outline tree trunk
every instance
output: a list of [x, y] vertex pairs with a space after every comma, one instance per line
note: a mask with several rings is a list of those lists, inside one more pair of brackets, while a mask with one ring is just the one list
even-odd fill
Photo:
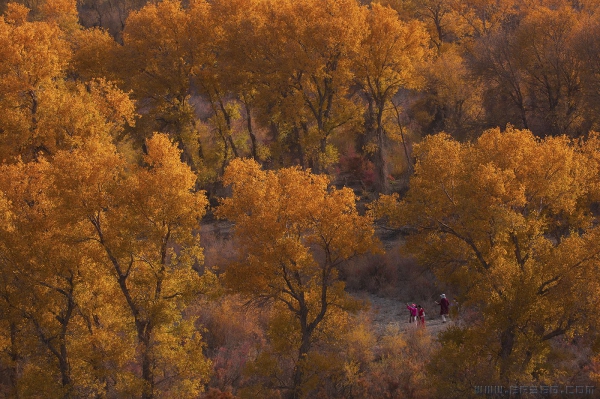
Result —
[[238, 152], [232, 137], [232, 129], [231, 116], [227, 110], [223, 102], [219, 96], [219, 105], [224, 118], [226, 123], [226, 127], [227, 131], [223, 134], [226, 136], [232, 150], [234, 157], [237, 158], [239, 157]]
[[307, 319], [308, 315], [308, 309], [304, 308], [300, 317], [302, 333], [301, 344], [298, 353], [298, 359], [294, 370], [293, 385], [292, 390], [290, 393], [290, 399], [299, 399], [303, 396], [301, 391], [304, 374], [303, 370], [306, 357], [307, 356], [311, 346], [311, 339], [312, 331], [308, 327]]
[[374, 162], [376, 177], [376, 189], [379, 193], [386, 194], [390, 194], [390, 188], [388, 176], [388, 168], [386, 156], [386, 147], [385, 132], [382, 121], [383, 111], [383, 103], [377, 105], [377, 115], [376, 124], [377, 122], [376, 132], [377, 148], [375, 152]]
[[256, 161], [258, 161], [257, 152], [257, 140], [253, 130], [252, 121], [251, 111], [248, 102], [244, 102], [246, 113], [247, 127], [251, 142], [251, 152], [252, 158]]
[[514, 326], [509, 326], [501, 333], [500, 340], [500, 350], [499, 355], [501, 364], [500, 365], [500, 377], [502, 382], [508, 381], [509, 377], [510, 360], [510, 356], [514, 347], [515, 339]]
[[10, 363], [8, 372], [10, 385], [9, 392], [8, 396], [17, 399], [19, 399], [18, 380], [18, 366], [20, 359], [18, 352], [17, 345], [17, 339], [18, 331], [16, 323], [12, 322], [10, 324], [10, 338], [11, 344], [10, 349]]
[[147, 329], [145, 333], [143, 339], [140, 339], [142, 347], [142, 378], [144, 382], [144, 386], [142, 394], [142, 399], [150, 399], [154, 398], [154, 377], [153, 372], [151, 352], [150, 345], [150, 326], [147, 326]]

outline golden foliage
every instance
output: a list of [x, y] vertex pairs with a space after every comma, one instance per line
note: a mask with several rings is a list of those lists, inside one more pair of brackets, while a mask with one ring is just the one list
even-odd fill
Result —
[[[416, 149], [417, 163], [409, 194], [399, 203], [395, 197], [384, 197], [376, 208], [380, 215], [386, 215], [397, 225], [410, 224], [416, 231], [407, 241], [408, 249], [425, 264], [432, 268], [441, 280], [452, 284], [459, 291], [462, 304], [480, 309], [480, 318], [465, 328], [461, 340], [450, 333], [441, 338], [443, 343], [459, 345], [456, 352], [465, 354], [464, 362], [478, 368], [478, 359], [488, 359], [492, 366], [488, 379], [505, 383], [526, 377], [541, 381], [557, 373], [548, 362], [552, 338], [584, 333], [598, 321], [590, 311], [598, 284], [595, 270], [598, 264], [597, 230], [588, 206], [598, 197], [594, 182], [598, 174], [595, 138], [587, 142], [575, 142], [563, 137], [536, 138], [529, 132], [509, 128], [505, 132], [495, 129], [487, 131], [474, 144], [460, 144], [445, 135], [428, 136]], [[462, 383], [475, 384], [470, 376], [468, 381], [458, 378]]]
[[337, 266], [355, 255], [377, 250], [370, 217], [359, 215], [355, 207], [355, 197], [351, 190], [330, 188], [326, 177], [295, 168], [283, 169], [276, 172], [261, 170], [256, 162], [248, 160], [233, 160], [225, 172], [224, 183], [232, 188], [232, 196], [223, 199], [217, 211], [218, 216], [227, 218], [235, 223], [235, 234], [240, 244], [239, 261], [229, 267], [226, 274], [226, 283], [233, 289], [255, 300], [272, 300], [279, 304], [270, 328], [274, 351], [298, 362], [288, 387], [294, 396], [300, 397], [310, 386], [309, 359], [312, 355], [311, 349], [318, 341], [321, 334], [327, 335], [327, 327], [332, 319], [356, 306], [344, 291], [343, 283], [337, 279]]

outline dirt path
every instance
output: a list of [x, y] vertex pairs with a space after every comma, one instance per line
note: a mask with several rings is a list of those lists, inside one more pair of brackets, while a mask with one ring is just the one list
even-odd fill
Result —
[[[410, 328], [417, 328], [415, 323], [408, 324], [408, 311], [405, 304], [395, 299], [381, 297], [371, 294], [360, 293], [355, 296], [360, 299], [366, 300], [371, 304], [370, 308], [366, 311], [373, 322], [378, 340], [382, 337], [388, 327], [398, 328], [402, 331], [406, 331]], [[429, 311], [426, 315], [426, 327], [431, 334], [436, 335], [454, 323], [451, 321], [444, 323], [439, 315], [439, 309], [434, 303], [425, 309]]]

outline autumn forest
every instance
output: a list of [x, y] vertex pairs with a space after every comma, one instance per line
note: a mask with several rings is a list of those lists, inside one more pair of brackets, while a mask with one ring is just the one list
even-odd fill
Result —
[[[0, 398], [278, 399], [455, 398], [502, 397], [518, 389], [528, 397], [593, 397], [600, 392], [600, 206], [600, 0], [281, 0], [0, 0]], [[426, 327], [409, 323], [406, 302], [424, 304]], [[442, 322], [436, 301], [444, 291], [450, 299], [449, 322]], [[383, 301], [393, 307], [384, 320]]]

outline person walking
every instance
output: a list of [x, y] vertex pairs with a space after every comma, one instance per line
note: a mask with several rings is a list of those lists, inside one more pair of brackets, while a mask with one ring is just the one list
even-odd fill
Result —
[[412, 323], [417, 321], [417, 308], [415, 304], [409, 305], [411, 304], [406, 303], [407, 309], [408, 309], [410, 313], [409, 318], [409, 323]]
[[425, 328], [425, 313], [424, 308], [422, 308], [419, 304], [417, 307], [418, 314], [417, 317], [417, 326], [423, 328]]
[[441, 294], [440, 297], [440, 301], [435, 303], [440, 306], [440, 314], [444, 323], [446, 322], [446, 316], [448, 316], [449, 312], [449, 308], [450, 304], [448, 299], [446, 298], [445, 294]]

